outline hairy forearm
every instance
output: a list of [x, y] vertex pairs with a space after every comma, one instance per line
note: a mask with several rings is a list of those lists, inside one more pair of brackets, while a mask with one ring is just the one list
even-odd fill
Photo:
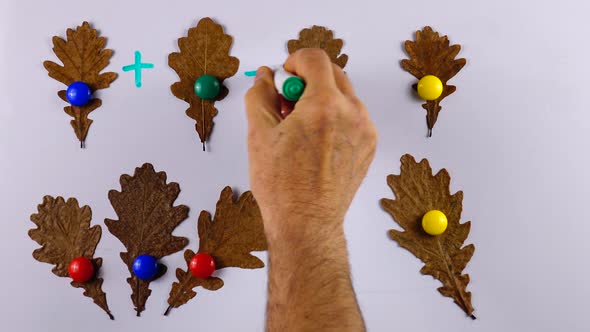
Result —
[[[308, 218], [300, 221], [291, 216], [288, 222], [283, 221], [281, 229], [267, 233], [270, 259], [269, 271], [269, 287], [267, 315], [267, 331], [364, 331], [364, 325], [352, 286], [345, 238], [341, 223], [328, 223], [324, 220], [313, 221]], [[326, 224], [335, 225], [328, 228]], [[322, 223], [319, 228], [317, 223]]]

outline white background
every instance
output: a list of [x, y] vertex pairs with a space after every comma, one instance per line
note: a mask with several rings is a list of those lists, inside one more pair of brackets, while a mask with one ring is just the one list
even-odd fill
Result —
[[[153, 291], [141, 319], [134, 316], [126, 270], [118, 255], [124, 246], [104, 228], [104, 218], [116, 217], [106, 195], [110, 189], [120, 189], [118, 177], [147, 162], [167, 172], [169, 181], [179, 181], [182, 191], [176, 203], [191, 206], [190, 217], [174, 233], [190, 238], [190, 248], [197, 248], [196, 219], [202, 208], [213, 212], [220, 190], [228, 184], [242, 192], [248, 189], [243, 96], [252, 81], [242, 73], [263, 64], [279, 64], [286, 58], [286, 42], [313, 24], [328, 26], [345, 42], [344, 52], [351, 56], [346, 69], [378, 127], [380, 138], [376, 158], [349, 212], [346, 227], [355, 288], [369, 331], [589, 331], [589, 219], [590, 180], [588, 175], [590, 111], [588, 106], [590, 25], [587, 20], [590, 4], [585, 1], [287, 1], [45, 1], [3, 0], [0, 6], [0, 321], [5, 331], [262, 331], [264, 324], [266, 270], [227, 269], [221, 273], [226, 285], [216, 293], [200, 289], [197, 297], [167, 317], [162, 316], [174, 274], [170, 273], [150, 286]], [[399, 157], [408, 152], [419, 158], [427, 157], [436, 171], [445, 166], [452, 176], [451, 189], [465, 192], [463, 221], [473, 220], [468, 242], [476, 245], [475, 254], [467, 268], [477, 321], [472, 321], [450, 300], [437, 293], [438, 282], [418, 272], [422, 264], [385, 235], [396, 223], [377, 205], [380, 197], [393, 197], [385, 181], [386, 174], [399, 173]], [[103, 236], [96, 253], [104, 259], [104, 289], [116, 321], [112, 321], [65, 279], [53, 276], [50, 265], [36, 262], [30, 254], [38, 245], [28, 238], [29, 218], [45, 194], [75, 197], [93, 209], [93, 223], [103, 225]], [[239, 74], [226, 81], [231, 94], [217, 105], [219, 113], [210, 143], [211, 152], [203, 153], [192, 120], [185, 115], [186, 104], [171, 95], [170, 86], [178, 77], [167, 65], [167, 55], [177, 50], [176, 40], [205, 15], [213, 17], [235, 38], [231, 53], [241, 59]], [[79, 24], [87, 19], [108, 39], [107, 46], [116, 51], [107, 70], [121, 74], [111, 87], [99, 93], [104, 105], [94, 112], [85, 150], [81, 150], [56, 92], [65, 86], [47, 76], [41, 62], [53, 59], [51, 37]], [[414, 78], [400, 68], [399, 61], [405, 57], [401, 44], [423, 25], [430, 25], [463, 46], [460, 56], [467, 58], [467, 66], [450, 82], [459, 88], [442, 103], [443, 108], [431, 139], [426, 138], [425, 112], [409, 91]], [[121, 67], [133, 62], [133, 51], [142, 51], [144, 61], [155, 63], [155, 69], [143, 71], [143, 88], [135, 88], [132, 73], [122, 73]], [[181, 252], [163, 259], [171, 270], [184, 265]]]

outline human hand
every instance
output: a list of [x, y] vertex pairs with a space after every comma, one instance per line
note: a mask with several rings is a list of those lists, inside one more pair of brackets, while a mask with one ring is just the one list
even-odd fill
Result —
[[283, 118], [281, 110], [281, 99], [274, 87], [272, 71], [266, 66], [258, 69], [255, 83], [245, 97], [246, 108], [249, 126], [248, 134], [249, 168], [251, 188], [261, 210], [268, 239], [284, 239], [285, 232], [298, 236], [292, 232], [320, 232], [341, 229], [343, 219], [357, 190], [361, 183], [374, 156], [377, 138], [377, 132], [364, 105], [356, 96], [350, 81], [341, 68], [331, 62], [326, 53], [319, 49], [302, 49], [289, 56], [284, 66], [286, 70], [304, 79], [306, 86], [304, 93], [288, 116]]

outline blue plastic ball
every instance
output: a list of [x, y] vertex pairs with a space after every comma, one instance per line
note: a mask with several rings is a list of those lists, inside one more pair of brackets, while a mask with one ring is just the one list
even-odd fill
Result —
[[148, 255], [140, 255], [134, 260], [132, 268], [134, 273], [139, 279], [146, 280], [151, 280], [157, 274], [158, 270], [158, 263], [156, 259], [152, 256]]
[[82, 106], [87, 104], [91, 98], [92, 94], [90, 87], [84, 82], [77, 81], [69, 85], [66, 91], [66, 97], [69, 103], [74, 106]]

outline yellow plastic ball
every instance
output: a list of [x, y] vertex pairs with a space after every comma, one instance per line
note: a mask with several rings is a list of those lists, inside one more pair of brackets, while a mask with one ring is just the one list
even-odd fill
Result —
[[448, 223], [446, 215], [442, 212], [438, 210], [431, 210], [424, 215], [422, 219], [422, 226], [426, 233], [434, 236], [442, 234], [446, 230]]
[[437, 77], [432, 75], [427, 75], [420, 79], [417, 85], [417, 92], [420, 98], [424, 100], [429, 101], [438, 99], [441, 95], [443, 91], [443, 84], [441, 80]]

